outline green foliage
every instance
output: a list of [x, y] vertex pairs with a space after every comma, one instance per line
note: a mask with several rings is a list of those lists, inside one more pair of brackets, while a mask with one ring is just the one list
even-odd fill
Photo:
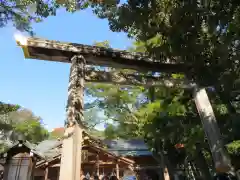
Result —
[[95, 127], [103, 122], [105, 122], [105, 118], [99, 116], [99, 110], [100, 109], [96, 108], [92, 107], [94, 108], [85, 109], [84, 114], [84, 125], [90, 129], [94, 129]]
[[34, 22], [38, 22], [42, 21], [42, 19], [47, 17], [51, 15], [55, 15], [56, 13], [56, 9], [60, 6], [54, 1], [33, 0], [4, 0], [0, 2], [1, 13], [0, 22], [0, 27], [4, 27], [7, 23], [11, 22], [18, 30], [23, 31], [29, 32], [33, 36], [33, 32], [31, 27], [31, 23]]
[[16, 111], [20, 109], [20, 106], [18, 105], [8, 104], [1, 102], [0, 103], [0, 129], [3, 133], [4, 132], [8, 131], [12, 129], [12, 127], [9, 123], [9, 113]]
[[116, 135], [118, 134], [114, 132], [116, 132], [116, 127], [111, 124], [108, 124], [108, 125], [104, 132], [104, 135], [106, 139], [115, 139], [119, 136]]
[[49, 134], [49, 139], [61, 139], [64, 135], [64, 128], [60, 128], [58, 129], [59, 128], [55, 129], [51, 132]]
[[175, 90], [171, 90], [174, 91], [163, 98], [162, 96], [160, 100], [156, 99], [154, 102], [150, 103], [144, 108], [139, 109], [140, 113], [141, 111], [146, 115], [142, 116], [143, 120], [145, 119], [145, 123], [142, 129], [145, 138], [148, 142], [150, 139], [149, 146], [156, 149], [155, 144], [161, 142], [159, 148], [168, 152], [168, 148], [171, 148], [180, 143], [184, 145], [185, 149], [190, 153], [193, 154], [195, 150], [195, 143], [200, 142], [204, 143], [204, 135], [201, 124], [200, 120], [194, 108], [194, 102], [182, 92], [184, 91]]
[[[234, 141], [228, 148], [230, 152], [235, 154], [239, 151], [237, 147], [238, 142], [233, 140], [240, 140], [239, 125], [239, 86], [240, 68], [239, 64], [240, 28], [240, 1], [232, 0], [192, 1], [172, 0], [151, 0], [143, 1], [129, 0], [122, 4], [114, 7], [99, 6], [95, 9], [95, 13], [101, 18], [107, 18], [112, 31], [118, 32], [122, 31], [127, 33], [131, 37], [135, 38], [140, 45], [141, 51], [155, 59], [162, 62], [183, 63], [188, 67], [184, 75], [189, 79], [196, 82], [201, 86], [210, 86], [215, 87], [213, 91], [209, 92], [213, 107], [218, 120], [224, 142], [228, 143]], [[170, 152], [170, 147], [177, 142], [184, 143], [187, 151], [194, 152], [195, 143], [199, 141], [204, 148], [205, 145], [204, 134], [196, 111], [190, 98], [186, 98], [186, 92], [179, 94], [168, 94], [164, 97], [165, 92], [161, 94], [156, 89], [155, 96], [156, 103], [159, 99], [160, 106], [154, 104], [139, 106], [133, 115], [138, 115], [138, 124], [142, 126], [135, 126], [143, 130], [148, 143], [153, 148], [160, 150], [156, 143], [162, 146], [161, 148]], [[138, 48], [134, 47], [129, 50], [134, 51]]]
[[16, 111], [20, 109], [20, 106], [18, 105], [7, 104], [0, 101], [0, 114], [6, 114], [11, 112]]
[[133, 46], [128, 48], [128, 51], [133, 52], [139, 52], [143, 53], [147, 51], [146, 50], [145, 43], [140, 41], [135, 41], [133, 44]]
[[238, 141], [234, 141], [226, 146], [228, 151], [231, 155], [238, 156], [240, 155], [240, 140], [236, 140]]
[[[64, 134], [64, 129], [65, 131], [64, 127], [59, 127], [61, 128], [55, 128], [53, 131], [49, 132], [49, 137], [47, 138], [52, 139], [59, 139], [63, 138]], [[88, 129], [88, 133], [92, 135], [94, 137], [99, 138], [103, 138], [104, 136], [104, 132], [102, 131], [97, 130], [93, 128], [89, 128], [91, 129]]]
[[110, 44], [109, 41], [106, 40], [102, 42], [94, 42], [94, 45], [100, 47], [110, 48]]
[[[0, 19], [0, 27], [5, 27], [8, 23], [12, 23], [18, 30], [30, 33], [30, 35], [35, 35], [31, 25], [33, 23], [37, 23], [42, 21], [49, 16], [55, 16], [59, 8], [63, 8], [67, 11], [72, 13], [76, 11], [85, 9], [89, 7], [95, 7], [100, 5], [98, 4], [103, 4], [103, 1], [99, 0], [84, 0], [80, 1], [76, 0], [51, 0], [47, 1], [41, 0], [2, 0], [0, 3], [1, 14]], [[104, 2], [104, 6], [112, 7], [120, 2], [114, 0], [108, 0]]]
[[[1, 139], [6, 139], [12, 141], [16, 141], [21, 136], [27, 140], [33, 143], [37, 143], [47, 138], [48, 136], [48, 131], [46, 130], [41, 122], [41, 118], [40, 117], [36, 117], [31, 111], [24, 109], [20, 109], [20, 106], [16, 105], [11, 105], [3, 103], [1, 103], [0, 106], [0, 122], [1, 126], [0, 128], [2, 135]], [[3, 143], [1, 147], [2, 149], [5, 145]]]
[[131, 37], [136, 39], [147, 54], [157, 60], [164, 62], [183, 63], [188, 67], [185, 73], [188, 79], [192, 80], [203, 86], [213, 85], [223, 104], [225, 104], [230, 112], [234, 113], [239, 106], [236, 100], [238, 90], [240, 66], [238, 62], [239, 56], [239, 46], [240, 18], [240, 2], [235, 0], [229, 0], [225, 1], [221, 0], [204, 1], [160, 0], [151, 0], [143, 1], [129, 0], [120, 5], [108, 7], [100, 5], [93, 11], [101, 18], [107, 18], [112, 31], [118, 32], [122, 31], [127, 33]]
[[28, 119], [24, 121], [13, 125], [13, 130], [14, 128], [15, 133], [24, 135], [25, 139], [35, 144], [36, 143], [38, 143], [42, 141], [48, 137], [48, 132], [43, 126], [40, 121], [41, 120], [35, 119]]
[[[186, 156], [190, 157], [190, 159], [195, 159], [197, 155], [196, 142], [203, 151], [205, 159], [207, 160], [209, 165], [212, 163], [209, 152], [208, 146], [202, 127], [201, 121], [196, 110], [195, 105], [192, 99], [191, 94], [192, 92], [175, 88], [171, 88], [171, 89], [163, 87], [154, 88], [134, 87], [113, 85], [97, 84], [91, 84], [87, 89], [87, 93], [93, 97], [98, 99], [93, 103], [104, 111], [106, 116], [110, 119], [114, 120], [114, 125], [108, 126], [105, 130], [105, 136], [111, 139], [114, 138], [122, 138], [126, 139], [135, 138], [144, 138], [150, 149], [154, 152], [155, 156], [159, 156], [159, 153], [166, 152], [169, 159], [173, 164], [184, 163]], [[229, 114], [228, 104], [222, 100], [220, 96], [214, 92], [209, 91], [210, 98], [222, 132], [224, 142], [227, 143], [239, 138], [240, 133], [237, 132], [239, 121], [237, 121], [238, 115], [232, 116], [234, 115]], [[139, 41], [129, 50], [134, 51], [145, 52], [146, 50], [151, 54], [149, 51], [149, 46], [153, 46], [157, 48], [162, 45], [162, 36], [158, 36], [145, 41]], [[175, 144], [184, 144], [184, 153], [180, 150], [175, 149]], [[185, 77], [181, 74], [172, 74], [171, 76], [176, 79]], [[123, 72], [128, 72], [128, 70], [123, 70]], [[116, 71], [114, 69], [109, 70]]]
[[94, 137], [102, 139], [104, 136], [104, 131], [97, 130], [95, 129], [91, 129], [89, 133]]

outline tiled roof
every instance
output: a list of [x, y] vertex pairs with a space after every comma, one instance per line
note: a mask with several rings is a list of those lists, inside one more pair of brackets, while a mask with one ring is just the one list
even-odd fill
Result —
[[37, 150], [43, 153], [46, 158], [50, 158], [55, 156], [61, 153], [59, 148], [54, 148], [56, 147], [62, 143], [61, 141], [57, 140], [44, 140], [46, 141], [42, 141], [41, 144], [40, 142], [36, 148], [36, 150]]
[[[148, 156], [152, 155], [148, 148], [145, 144], [143, 140], [136, 139], [128, 140], [123, 140], [119, 139], [121, 140], [106, 140], [102, 141], [108, 146], [108, 151], [111, 153], [113, 153], [118, 156]], [[47, 159], [51, 158], [60, 154], [61, 152], [59, 148], [54, 148], [61, 144], [62, 142], [58, 140], [45, 140], [38, 144], [35, 149], [40, 152], [44, 154], [44, 155]]]
[[108, 150], [109, 151], [117, 155], [126, 156], [148, 156], [153, 154], [151, 153], [146, 145], [143, 140], [136, 139], [128, 140], [123, 140], [119, 139], [121, 140], [104, 140], [104, 144], [105, 142], [108, 146], [109, 147]]
[[60, 127], [58, 128], [54, 128], [52, 132], [53, 134], [55, 132], [60, 133], [64, 133], [64, 129], [65, 131], [64, 127]]
[[20, 140], [18, 141], [17, 141], [7, 148], [5, 151], [1, 152], [1, 154], [5, 154], [4, 153], [9, 151], [11, 149], [16, 147], [20, 144], [21, 144], [28, 148], [29, 149], [36, 155], [40, 158], [44, 159], [45, 158], [44, 153], [36, 149], [36, 145], [31, 143], [27, 141], [24, 141]]
[[118, 139], [120, 140], [104, 140], [104, 144], [105, 142], [109, 147], [110, 149], [121, 150], [148, 150], [148, 148], [144, 142], [145, 141], [138, 139], [124, 140]]
[[58, 140], [54, 139], [52, 140], [45, 140], [39, 143], [36, 147], [36, 149], [42, 152], [44, 152], [48, 151], [48, 150], [53, 148], [57, 146], [58, 144], [59, 146], [62, 142]]

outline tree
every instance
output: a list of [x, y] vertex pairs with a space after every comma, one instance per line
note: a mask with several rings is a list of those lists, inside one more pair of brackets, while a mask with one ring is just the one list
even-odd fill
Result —
[[[193, 161], [202, 172], [205, 179], [209, 179], [211, 176], [209, 172], [209, 168], [212, 164], [209, 151], [208, 145], [205, 138], [200, 120], [193, 101], [189, 91], [176, 88], [172, 88], [170, 89], [165, 87], [151, 88], [108, 85], [104, 84], [91, 84], [87, 89], [87, 93], [96, 98], [95, 104], [100, 108], [104, 109], [106, 116], [116, 122], [115, 125], [108, 126], [105, 130], [105, 134], [110, 138], [114, 138], [118, 137], [126, 139], [131, 138], [144, 138], [152, 151], [159, 160], [162, 152], [166, 152], [168, 160], [171, 164], [184, 164], [185, 160]], [[222, 102], [217, 94], [209, 89], [209, 94], [212, 101], [213, 107], [216, 115], [219, 120], [219, 124], [225, 141], [227, 143], [232, 141], [239, 137], [240, 134], [236, 131], [236, 117], [234, 119], [229, 112], [226, 105]], [[143, 43], [136, 43], [135, 47], [131, 48], [131, 51], [145, 52], [145, 47]], [[184, 151], [176, 149], [175, 145], [182, 144], [184, 145]], [[182, 78], [182, 75], [174, 74], [173, 73], [172, 78]], [[116, 71], [114, 68], [109, 69]]]
[[102, 42], [97, 42], [95, 41], [93, 45], [96, 46], [100, 47], [111, 48], [110, 45], [109, 41], [106, 40]]
[[240, 2], [235, 0], [230, 0], [224, 1], [220, 0], [206, 1], [186, 1], [178, 0], [174, 1], [168, 0], [163, 1], [157, 0], [138, 1], [132, 0], [128, 1], [115, 7], [97, 6], [95, 12], [99, 17], [108, 19], [111, 30], [116, 32], [123, 31], [141, 43], [146, 49], [147, 54], [152, 57], [163, 62], [169, 61], [172, 63], [184, 63], [188, 69], [184, 72], [188, 79], [195, 81], [201, 86], [213, 86], [221, 99], [222, 103], [226, 104], [229, 112], [236, 113], [236, 103], [237, 92], [239, 81], [239, 65], [238, 61], [239, 57], [239, 38], [240, 20], [239, 16]]
[[[100, 0], [84, 0], [80, 1], [74, 0], [52, 0], [48, 1], [40, 0], [2, 0], [0, 3], [0, 27], [3, 27], [7, 25], [5, 24], [12, 23], [18, 30], [30, 33], [32, 35], [35, 33], [33, 32], [31, 24], [36, 22], [40, 22], [45, 18], [49, 16], [55, 16], [56, 14], [57, 9], [61, 7], [65, 8], [68, 12], [73, 12], [87, 8], [87, 7], [96, 5], [100, 3], [101, 5], [102, 1]], [[110, 6], [117, 3], [115, 0], [108, 0], [103, 2], [107, 5]]]
[[85, 109], [84, 112], [84, 120], [83, 124], [90, 130], [96, 129], [95, 128], [96, 126], [100, 124], [105, 122], [106, 121], [105, 117], [103, 117], [100, 115], [99, 108], [95, 107], [91, 107], [93, 108]]
[[108, 8], [99, 5], [95, 11], [101, 18], [108, 18], [110, 27], [114, 31], [124, 31], [131, 37], [142, 43], [146, 50], [147, 54], [153, 58], [163, 62], [178, 63], [184, 63], [187, 69], [184, 73], [187, 78], [196, 82], [201, 86], [205, 87], [212, 86], [214, 91], [217, 95], [214, 101], [218, 100], [222, 106], [227, 108], [227, 113], [223, 116], [217, 118], [223, 122], [219, 123], [221, 127], [232, 127], [229, 129], [221, 128], [224, 135], [225, 142], [233, 140], [233, 133], [237, 137], [236, 133], [230, 131], [236, 128], [229, 124], [228, 119], [236, 124], [235, 118], [239, 116], [239, 99], [238, 95], [239, 83], [239, 40], [240, 24], [239, 16], [240, 2], [233, 0], [224, 1], [220, 0], [206, 1], [183, 1], [179, 0], [173, 1], [168, 0], [164, 1], [157, 0], [141, 1], [130, 0], [122, 5]]
[[4, 0], [0, 2], [1, 13], [0, 22], [0, 27], [4, 27], [7, 23], [11, 22], [18, 30], [23, 31], [29, 32], [32, 36], [33, 32], [31, 26], [32, 21], [33, 22], [39, 22], [44, 18], [48, 17], [50, 15], [55, 15], [56, 13], [56, 9], [60, 6], [56, 3], [53, 2], [55, 1], [50, 1], [49, 3], [41, 0], [40, 1], [34, 0], [29, 0], [31, 1], [25, 0], [15, 0], [7, 1], [9, 0]]
[[[1, 139], [2, 139], [7, 136], [6, 133], [8, 133], [11, 129], [12, 131], [12, 126], [10, 125], [8, 119], [9, 121], [9, 113], [12, 112], [17, 111], [20, 107], [21, 106], [11, 104], [7, 104], [2, 102], [0, 102], [0, 135]], [[0, 143], [0, 152], [4, 150], [6, 148], [6, 144], [5, 142], [1, 140]]]
[[116, 129], [117, 130], [115, 126], [111, 124], [108, 124], [104, 132], [104, 135], [106, 139], [114, 139], [118, 138], [118, 134], [116, 133]]
[[2, 106], [1, 110], [5, 112], [5, 118], [3, 122], [5, 126], [1, 126], [2, 139], [9, 141], [13, 141], [13, 142], [19, 139], [20, 137], [33, 143], [38, 143], [47, 138], [48, 136], [48, 132], [45, 128], [40, 117], [35, 116], [31, 111], [24, 109], [20, 109], [20, 107], [19, 106], [11, 105], [6, 105]]
[[[12, 119], [12, 124], [11, 124], [13, 128], [14, 134], [21, 135], [27, 140], [31, 142], [32, 143], [36, 144], [48, 138], [48, 132], [41, 122], [42, 121], [40, 117], [36, 117], [31, 111], [26, 110], [22, 110], [16, 113], [19, 115], [15, 116], [18, 119]], [[14, 137], [13, 140], [17, 140], [14, 138], [18, 138], [19, 137]], [[28, 114], [28, 116], [25, 115]]]
[[0, 130], [1, 132], [11, 129], [11, 128], [8, 123], [8, 121], [7, 123], [8, 119], [9, 113], [16, 111], [21, 107], [18, 105], [7, 104], [2, 102], [0, 102]]
[[16, 111], [21, 107], [19, 105], [7, 104], [0, 101], [0, 114], [5, 114], [15, 111]]

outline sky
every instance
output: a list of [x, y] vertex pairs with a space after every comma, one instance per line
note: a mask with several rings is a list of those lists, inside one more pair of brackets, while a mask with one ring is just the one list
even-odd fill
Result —
[[[7, 103], [18, 104], [23, 107], [32, 110], [35, 115], [42, 117], [45, 126], [50, 130], [54, 128], [63, 126], [66, 115], [65, 110], [67, 99], [67, 92], [70, 64], [55, 62], [25, 59], [21, 48], [17, 46], [13, 34], [17, 32], [13, 27], [9, 26], [8, 27], [0, 28], [0, 50], [1, 54], [0, 63], [0, 100]], [[98, 19], [92, 12], [90, 8], [73, 14], [61, 11], [54, 17], [49, 17], [42, 22], [37, 24], [34, 24], [33, 27], [37, 37], [52, 40], [64, 41], [91, 45], [96, 41], [100, 42], [101, 41], [108, 40], [113, 48], [124, 49], [132, 45], [131, 40], [127, 38], [126, 34], [122, 33], [114, 33], [109, 29], [107, 20]], [[85, 98], [85, 102], [89, 99]], [[97, 128], [102, 128], [102, 125]]]

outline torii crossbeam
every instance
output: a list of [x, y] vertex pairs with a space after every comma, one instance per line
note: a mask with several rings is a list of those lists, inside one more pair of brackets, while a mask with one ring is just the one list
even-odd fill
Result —
[[187, 71], [189, 67], [187, 67], [183, 64], [178, 64], [160, 63], [160, 61], [154, 60], [147, 57], [140, 53], [133, 53], [100, 47], [83, 45], [82, 44], [66, 43], [41, 39], [33, 38], [17, 37], [17, 42], [22, 48], [24, 52], [25, 58], [71, 63], [70, 77], [68, 90], [67, 121], [65, 132], [66, 137], [63, 142], [63, 146], [61, 162], [60, 176], [59, 180], [80, 180], [81, 158], [81, 149], [82, 135], [84, 128], [82, 124], [83, 120], [83, 101], [84, 81], [94, 82], [115, 83], [127, 85], [160, 86], [187, 88], [194, 89], [195, 102], [201, 118], [204, 130], [208, 140], [215, 164], [217, 170], [225, 172], [231, 170], [231, 164], [229, 159], [223, 148], [219, 130], [213, 111], [206, 92], [204, 88], [198, 88], [196, 84], [187, 80], [176, 81], [173, 79], [162, 80], [161, 77], [146, 76], [142, 76], [138, 74], [125, 74], [110, 72], [93, 71], [92, 69], [88, 69], [86, 65], [108, 66], [116, 68], [134, 69], [143, 72], [150, 71], [172, 73], [183, 73]]

